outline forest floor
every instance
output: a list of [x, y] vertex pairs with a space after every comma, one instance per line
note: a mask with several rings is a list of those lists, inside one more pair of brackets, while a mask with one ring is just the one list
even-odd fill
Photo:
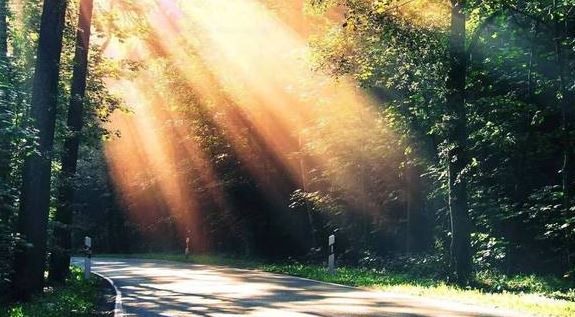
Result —
[[412, 295], [436, 299], [447, 299], [465, 304], [472, 304], [504, 309], [544, 316], [575, 316], [575, 290], [559, 283], [554, 278], [530, 275], [526, 276], [508, 276], [484, 273], [476, 275], [477, 287], [461, 288], [430, 277], [415, 276], [409, 273], [402, 272], [378, 271], [358, 268], [342, 267], [338, 268], [335, 274], [329, 274], [323, 266], [289, 263], [285, 264], [279, 263], [270, 264], [261, 261], [210, 255], [198, 255], [187, 258], [182, 255], [170, 254], [115, 254], [113, 255], [97, 255], [101, 257], [113, 257], [151, 259], [155, 259], [243, 268], [290, 275], [321, 281], [400, 294]]
[[112, 286], [102, 278], [94, 275], [88, 280], [83, 279], [83, 272], [80, 268], [72, 267], [71, 275], [64, 286], [47, 286], [43, 294], [38, 295], [32, 298], [29, 302], [23, 303], [15, 303], [7, 307], [0, 307], [0, 317], [52, 317], [73, 316], [82, 317], [113, 316], [115, 297], [115, 292]]

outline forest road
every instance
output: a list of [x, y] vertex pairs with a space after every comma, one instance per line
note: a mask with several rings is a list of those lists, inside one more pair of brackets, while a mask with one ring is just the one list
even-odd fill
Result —
[[[314, 281], [306, 279], [251, 270], [157, 260], [94, 258], [92, 267], [94, 271], [112, 280], [121, 294], [123, 310], [121, 316], [198, 316], [221, 317], [225, 316], [298, 317], [364, 316], [441, 317], [463, 316], [468, 317], [527, 316], [490, 308], [486, 308], [418, 297], [366, 290]], [[75, 258], [71, 261], [77, 265], [83, 265], [83, 259]]]

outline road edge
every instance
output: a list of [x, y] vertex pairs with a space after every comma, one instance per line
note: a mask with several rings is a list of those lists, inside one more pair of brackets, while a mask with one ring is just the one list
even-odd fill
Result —
[[345, 288], [373, 292], [378, 293], [385, 297], [401, 298], [417, 300], [421, 302], [425, 302], [428, 305], [439, 307], [443, 307], [448, 304], [460, 312], [477, 313], [482, 314], [486, 313], [503, 317], [540, 317], [532, 313], [500, 307], [492, 305], [486, 305], [460, 301], [446, 298], [436, 297], [427, 297], [413, 294], [374, 289], [366, 287], [362, 287], [352, 286], [319, 280], [287, 274], [267, 271], [259, 269], [239, 268], [223, 265], [214, 265], [217, 266], [224, 267], [229, 269], [241, 271], [250, 271], [274, 275], [283, 277], [287, 277], [304, 280], [320, 284], [325, 284]]
[[92, 271], [91, 273], [100, 277], [107, 281], [114, 289], [116, 294], [115, 297], [114, 317], [117, 317], [124, 316], [124, 312], [123, 308], [121, 292], [120, 291], [114, 282], [109, 278], [97, 272]]
[[145, 258], [138, 258], [104, 257], [100, 258], [96, 257], [92, 259], [105, 260], [109, 260], [124, 261], [129, 260], [158, 262], [162, 263], [198, 266], [216, 267], [238, 271], [251, 272], [256, 272], [286, 278], [292, 278], [304, 280], [316, 283], [345, 288], [379, 293], [385, 297], [389, 297], [411, 299], [436, 307], [445, 307], [446, 304], [453, 307], [455, 311], [473, 313], [499, 315], [502, 317], [536, 317], [540, 316], [529, 312], [499, 307], [495, 305], [489, 305], [479, 304], [438, 297], [429, 297], [406, 293], [352, 286], [319, 280], [282, 273], [266, 271], [258, 268], [249, 268], [235, 267], [223, 264], [205, 264], [194, 262], [189, 262], [173, 260]]

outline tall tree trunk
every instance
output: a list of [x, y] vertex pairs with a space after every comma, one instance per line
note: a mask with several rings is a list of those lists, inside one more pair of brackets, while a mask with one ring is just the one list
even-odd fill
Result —
[[465, 0], [452, 0], [451, 21], [451, 30], [449, 40], [449, 64], [450, 68], [447, 85], [448, 91], [447, 101], [449, 120], [448, 124], [449, 144], [450, 148], [448, 154], [449, 188], [449, 204], [452, 236], [451, 247], [451, 262], [455, 270], [458, 283], [463, 284], [468, 283], [471, 273], [470, 228], [470, 221], [468, 209], [466, 176], [462, 175], [468, 162], [467, 146], [467, 128], [465, 104], [466, 58], [465, 46], [466, 26], [464, 8]]
[[6, 58], [8, 51], [8, 25], [7, 21], [8, 15], [8, 0], [0, 0], [0, 53], [2, 58]]
[[[301, 186], [304, 193], [307, 193], [308, 189], [307, 182], [307, 170], [305, 164], [305, 160], [304, 155], [302, 134], [300, 132], [298, 141], [299, 145], [299, 163], [301, 179]], [[315, 250], [318, 246], [317, 245], [317, 232], [313, 216], [308, 200], [306, 199], [305, 203], [305, 207], [309, 226], [310, 230], [311, 244], [311, 249]]]
[[62, 168], [58, 191], [58, 205], [55, 216], [56, 225], [54, 230], [55, 246], [50, 260], [50, 279], [56, 282], [64, 282], [69, 273], [71, 238], [70, 227], [72, 223], [74, 190], [73, 179], [76, 173], [78, 154], [81, 132], [83, 124], [83, 104], [85, 95], [88, 66], [88, 58], [93, 6], [93, 0], [81, 0], [78, 27], [76, 37], [76, 44], [70, 102], [68, 111], [67, 124], [70, 135], [65, 139], [62, 160]]
[[0, 255], [0, 302], [9, 298], [9, 284], [7, 280], [8, 275], [12, 270], [13, 261], [12, 234], [14, 229], [12, 222], [14, 200], [12, 195], [13, 191], [10, 177], [12, 169], [10, 165], [12, 157], [12, 147], [13, 135], [11, 132], [12, 127], [11, 120], [13, 116], [11, 112], [13, 109], [10, 95], [12, 84], [11, 68], [10, 61], [8, 57], [8, 5], [7, 0], [0, 0]]
[[0, 132], [2, 136], [0, 139], [0, 219], [3, 223], [7, 222], [11, 214], [10, 210], [9, 193], [10, 188], [9, 183], [11, 152], [11, 137], [9, 133], [10, 127], [9, 123], [10, 119], [10, 104], [8, 83], [10, 79], [10, 74], [8, 55], [8, 24], [7, 26], [8, 11], [7, 0], [0, 0], [0, 91]]
[[[563, 198], [564, 210], [567, 212], [573, 203], [575, 180], [574, 162], [575, 158], [574, 142], [575, 134], [575, 94], [567, 89], [569, 75], [567, 71], [569, 64], [566, 60], [566, 49], [564, 42], [569, 38], [568, 31], [569, 20], [566, 17], [564, 21], [556, 20], [554, 24], [555, 30], [555, 45], [556, 61], [558, 77], [558, 90], [560, 97], [559, 101], [561, 116], [561, 126], [562, 150], [561, 183]], [[567, 269], [571, 270], [573, 268], [571, 262], [572, 255], [570, 242], [565, 240], [565, 249]], [[557, 10], [558, 5], [556, 0], [553, 3], [554, 9]]]
[[421, 167], [414, 162], [407, 162], [405, 169], [406, 191], [406, 213], [407, 217], [406, 244], [406, 253], [416, 252], [417, 253], [429, 250], [432, 244], [432, 227], [425, 214], [425, 203], [423, 187], [421, 180]]
[[[565, 49], [563, 43], [566, 39], [567, 30], [566, 21], [555, 21], [555, 43], [556, 63], [558, 70], [558, 74], [559, 94], [561, 97], [559, 101], [561, 114], [561, 123], [563, 151], [561, 174], [562, 190], [566, 208], [570, 207], [571, 200], [573, 197], [573, 186], [575, 174], [573, 170], [574, 158], [575, 154], [573, 149], [574, 143], [572, 139], [574, 137], [573, 133], [575, 116], [574, 111], [574, 102], [573, 93], [567, 90], [567, 79], [568, 77], [566, 73], [568, 66], [565, 60]], [[554, 1], [554, 6], [557, 7], [556, 1]]]
[[18, 230], [30, 245], [20, 250], [16, 253], [14, 284], [15, 293], [18, 298], [29, 298], [33, 293], [37, 293], [43, 290], [46, 255], [48, 214], [49, 210], [51, 165], [57, 103], [59, 71], [65, 13], [67, 0], [44, 0], [35, 71], [33, 82], [31, 106], [31, 117], [38, 132], [38, 152], [27, 157], [24, 163]]

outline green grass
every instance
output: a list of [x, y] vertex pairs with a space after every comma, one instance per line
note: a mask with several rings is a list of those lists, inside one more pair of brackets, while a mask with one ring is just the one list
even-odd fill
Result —
[[[465, 289], [451, 285], [429, 278], [414, 278], [407, 274], [374, 271], [351, 268], [340, 268], [335, 275], [328, 274], [324, 268], [304, 265], [265, 265], [260, 268], [270, 272], [294, 275], [329, 282], [352, 286], [363, 287], [393, 292], [433, 298], [453, 300], [464, 303], [475, 304], [512, 310], [544, 316], [575, 316], [575, 302], [573, 302], [573, 290], [565, 291], [550, 288], [550, 285], [545, 278], [532, 276], [524, 276], [504, 277], [499, 275], [498, 284], [507, 285], [508, 289], [495, 292], [484, 288], [469, 288]], [[522, 289], [522, 291], [514, 291], [514, 289]], [[478, 282], [488, 282], [480, 279]], [[493, 279], [494, 274], [489, 277]]]
[[7, 308], [0, 308], [0, 316], [15, 317], [40, 317], [85, 316], [94, 316], [95, 304], [98, 298], [98, 292], [101, 286], [100, 281], [94, 278], [87, 281], [83, 280], [83, 272], [78, 267], [72, 267], [71, 275], [65, 286], [55, 287], [48, 287], [43, 294], [33, 297], [31, 301], [23, 303], [16, 303]]
[[162, 260], [193, 263], [209, 265], [232, 266], [238, 268], [242, 268], [257, 269], [262, 265], [263, 261], [250, 260], [243, 258], [236, 258], [227, 256], [211, 255], [193, 255], [186, 259], [185, 255], [178, 254], [156, 253], [144, 253], [140, 254], [102, 254], [94, 255], [94, 257], [117, 258], [153, 259], [158, 260]]
[[213, 265], [221, 265], [260, 270], [275, 273], [285, 274], [345, 285], [440, 299], [447, 299], [461, 302], [524, 312], [541, 316], [551, 316], [568, 317], [575, 316], [575, 290], [571, 289], [566, 282], [554, 277], [546, 277], [531, 275], [524, 275], [508, 276], [501, 274], [485, 272], [476, 275], [476, 283], [474, 288], [462, 288], [448, 284], [435, 277], [428, 277], [423, 274], [418, 273], [416, 269], [404, 272], [392, 271], [379, 271], [367, 269], [344, 267], [338, 268], [336, 274], [328, 274], [325, 268], [319, 266], [299, 264], [269, 264], [261, 261], [210, 255], [196, 255], [186, 259], [183, 255], [165, 254], [133, 254], [131, 255], [102, 255], [106, 257], [123, 257], [157, 259]]

